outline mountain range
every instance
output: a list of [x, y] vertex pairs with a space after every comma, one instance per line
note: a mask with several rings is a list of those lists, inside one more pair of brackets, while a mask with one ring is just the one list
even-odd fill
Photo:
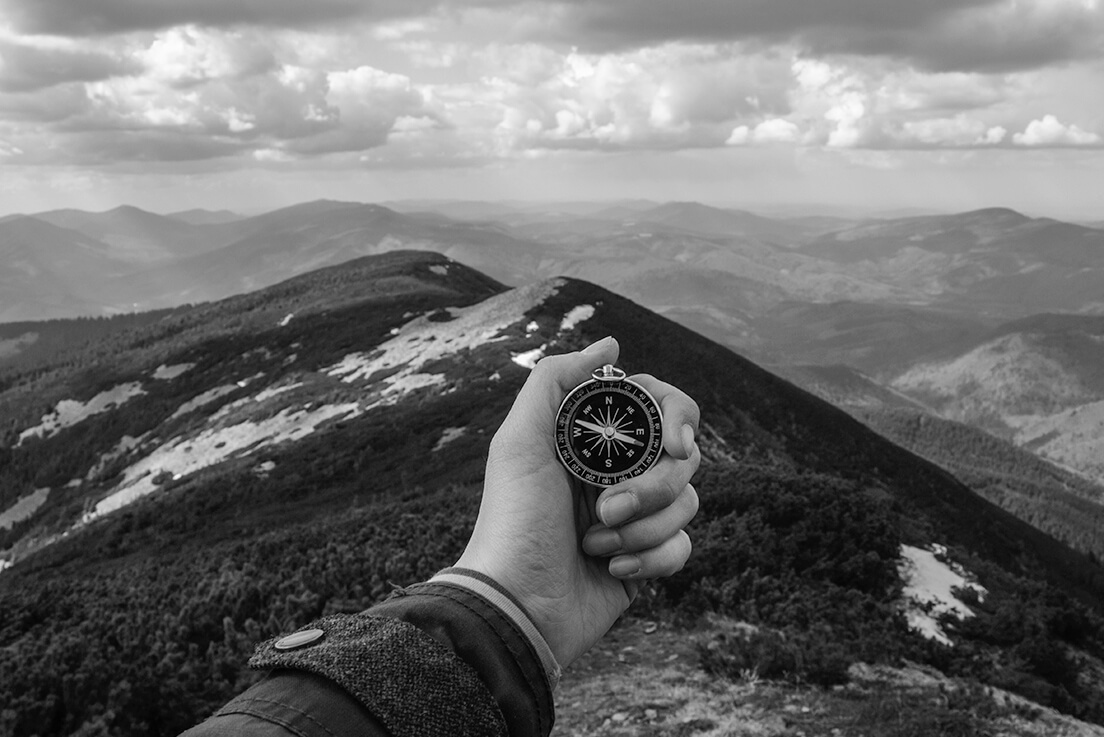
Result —
[[[852, 416], [721, 345], [601, 286], [567, 276], [538, 280], [512, 288], [441, 253], [389, 250], [309, 271], [256, 291], [175, 310], [3, 373], [0, 387], [0, 548], [6, 568], [0, 578], [0, 695], [8, 734], [177, 734], [256, 677], [241, 667], [254, 642], [327, 613], [360, 609], [456, 559], [474, 519], [488, 444], [536, 358], [616, 335], [626, 372], [647, 371], [688, 391], [702, 407], [701, 510], [690, 531], [697, 551], [682, 574], [656, 584], [638, 603], [640, 610], [670, 622], [744, 621], [745, 635], [719, 638], [701, 652], [701, 667], [716, 677], [737, 678], [745, 671], [798, 684], [843, 687], [863, 663], [892, 668], [909, 661], [975, 686], [975, 702], [928, 706], [934, 726], [951, 717], [975, 730], [1032, 728], [1033, 722], [992, 689], [1104, 724], [1104, 571], [1095, 557], [1053, 536], [1069, 529], [1045, 502], [1034, 506], [1052, 525], [1047, 533], [988, 500], [949, 471], [898, 446]], [[855, 691], [850, 697], [876, 710], [879, 696]], [[1073, 491], [1086, 504], [1098, 490], [1087, 482]], [[385, 221], [397, 215], [380, 207], [372, 217]], [[255, 228], [244, 219], [220, 227]]]
[[[1103, 395], [1078, 378], [1086, 361], [1046, 347], [1070, 332], [1039, 323], [1018, 339], [1016, 322], [1047, 314], [1080, 315], [1086, 325], [1104, 311], [1104, 230], [995, 208], [960, 213], [868, 218], [774, 216], [693, 202], [626, 201], [557, 203], [417, 201], [380, 204], [316, 201], [247, 217], [227, 212], [192, 211], [162, 216], [125, 206], [101, 213], [62, 210], [0, 218], [0, 366], [31, 363], [60, 341], [42, 320], [70, 317], [126, 315], [225, 298], [362, 256], [412, 248], [438, 252], [513, 286], [561, 275], [587, 280], [614, 291], [799, 381], [813, 376], [797, 367], [823, 367], [809, 387], [831, 396], [846, 394], [861, 405], [882, 399], [856, 395], [857, 384], [829, 387], [830, 366], [858, 372], [875, 395], [901, 394], [940, 417], [964, 421], [1099, 481], [1104, 444], [1097, 427]], [[1065, 398], [1059, 406], [1025, 409], [1019, 399], [1038, 389]], [[995, 372], [997, 353], [1014, 369]]]

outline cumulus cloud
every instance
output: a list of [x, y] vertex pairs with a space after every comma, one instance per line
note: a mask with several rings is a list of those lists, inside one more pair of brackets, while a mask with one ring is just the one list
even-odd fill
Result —
[[[0, 124], [7, 120], [17, 154], [8, 154], [24, 163], [96, 163], [126, 161], [181, 161], [246, 156], [271, 161], [360, 151], [385, 144], [399, 120], [407, 135], [424, 120], [436, 125], [439, 119], [409, 77], [362, 65], [351, 68], [326, 69], [286, 62], [297, 57], [278, 37], [267, 37], [254, 31], [184, 26], [126, 39], [114, 54], [125, 62], [85, 81], [71, 80], [35, 91], [0, 94]], [[21, 128], [20, 121], [45, 123], [45, 128]], [[71, 76], [64, 66], [53, 68], [60, 80]]]
[[1062, 123], [1053, 115], [1046, 115], [1042, 119], [1030, 121], [1024, 132], [1014, 134], [1013, 140], [1016, 145], [1039, 147], [1088, 146], [1101, 143], [1102, 139], [1100, 135], [1082, 129], [1075, 125], [1066, 125]]
[[275, 56], [267, 41], [255, 32], [226, 31], [215, 29], [201, 29], [194, 26], [181, 26], [158, 33], [148, 47], [137, 51], [134, 56], [148, 71], [146, 75], [174, 87], [186, 87], [210, 80], [226, 78], [245, 77], [263, 73], [276, 66]]
[[872, 121], [869, 117], [871, 93], [863, 76], [844, 66], [811, 59], [797, 59], [792, 67], [796, 85], [792, 95], [795, 112], [810, 121], [809, 142], [818, 141], [832, 148], [852, 148], [866, 142], [871, 132]]
[[1007, 75], [993, 76], [979, 74], [924, 72], [902, 64], [888, 65], [857, 57], [833, 57], [831, 61], [798, 57], [793, 64], [794, 86], [791, 93], [793, 114], [788, 117], [804, 130], [801, 142], [838, 149], [986, 148], [1005, 143], [1007, 136], [1006, 121], [1008, 104], [1017, 95], [1018, 87]]
[[[384, 144], [396, 123], [401, 119], [434, 116], [425, 106], [424, 99], [407, 76], [385, 72], [366, 65], [355, 69], [332, 72], [327, 75], [326, 108], [336, 113], [336, 118], [327, 119], [334, 124], [318, 134], [289, 141], [285, 144], [287, 149], [298, 153], [315, 154], [362, 150]], [[316, 108], [314, 115], [324, 115], [321, 108]]]
[[727, 145], [746, 145], [752, 143], [792, 143], [799, 140], [800, 134], [798, 126], [792, 122], [784, 119], [775, 118], [760, 122], [753, 129], [746, 125], [742, 125], [735, 127], [726, 142]]
[[[1032, 91], [1034, 76], [1009, 70], [1085, 55], [1101, 14], [1097, 0], [937, 0], [901, 3], [882, 0], [702, 0], [681, 4], [649, 0], [479, 0], [461, 3], [456, 0], [332, 0], [295, 4], [257, 0], [0, 0], [7, 28], [0, 28], [0, 132], [7, 143], [6, 160], [100, 162], [112, 160], [198, 160], [227, 157], [273, 165], [313, 159], [331, 164], [460, 165], [543, 156], [558, 150], [626, 151], [716, 148], [791, 145], [859, 152], [900, 149], [1090, 146], [1099, 143], [1098, 134], [1056, 119], [1099, 120], [1101, 109], [1055, 104]], [[53, 36], [17, 36], [19, 31], [61, 34]]]
[[[497, 129], [499, 145], [505, 150], [552, 148], [588, 148], [611, 149], [697, 147], [722, 145], [739, 119], [754, 114], [757, 118], [787, 113], [788, 60], [772, 55], [734, 53], [734, 49], [672, 43], [665, 47], [618, 54], [589, 54], [578, 52], [557, 55], [535, 54], [521, 46], [524, 63], [517, 66], [518, 72], [492, 78], [495, 96], [487, 102], [503, 109]], [[507, 50], [497, 49], [494, 57], [502, 59]]]

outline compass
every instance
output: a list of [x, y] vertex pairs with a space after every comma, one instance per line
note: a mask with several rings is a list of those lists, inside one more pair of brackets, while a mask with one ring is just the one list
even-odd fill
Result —
[[591, 379], [577, 386], [563, 400], [556, 418], [555, 437], [557, 452], [568, 471], [583, 481], [598, 486], [607, 487], [644, 473], [656, 464], [662, 451], [662, 416], [658, 403], [643, 386], [626, 378], [626, 373], [610, 364], [594, 371]]

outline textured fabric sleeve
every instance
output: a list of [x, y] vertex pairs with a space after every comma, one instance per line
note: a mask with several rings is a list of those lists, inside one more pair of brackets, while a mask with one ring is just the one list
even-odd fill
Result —
[[360, 614], [327, 616], [291, 634], [261, 644], [249, 665], [272, 672], [190, 733], [188, 737], [217, 737], [234, 734], [310, 737], [389, 735], [396, 737], [431, 737], [435, 735], [476, 735], [520, 737], [548, 737], [554, 720], [552, 689], [559, 667], [526, 613], [512, 601], [508, 607], [496, 594], [448, 581], [433, 581], [398, 590], [391, 598]]
[[366, 614], [324, 617], [309, 626], [325, 633], [321, 639], [304, 647], [288, 650], [276, 649], [280, 640], [271, 640], [261, 645], [249, 663], [253, 668], [301, 670], [331, 679], [357, 700], [396, 737], [450, 737], [456, 735], [507, 735], [506, 726], [498, 706], [475, 672], [446, 647], [411, 624], [394, 618]]

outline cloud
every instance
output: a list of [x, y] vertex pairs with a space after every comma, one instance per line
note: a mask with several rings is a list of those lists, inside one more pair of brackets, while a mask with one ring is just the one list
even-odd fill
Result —
[[0, 94], [0, 132], [19, 153], [6, 156], [22, 163], [88, 163], [208, 161], [232, 156], [267, 161], [319, 157], [383, 146], [400, 120], [408, 137], [417, 128], [441, 124], [438, 112], [430, 108], [408, 76], [385, 72], [366, 65], [328, 70], [279, 61], [297, 56], [283, 38], [250, 31], [234, 31], [186, 26], [121, 40], [117, 54], [128, 61], [120, 73], [83, 82], [72, 81], [29, 92]]
[[574, 11], [568, 21], [572, 32], [580, 34], [585, 43], [607, 48], [629, 48], [675, 41], [721, 41], [759, 38], [781, 40], [830, 29], [853, 29], [867, 33], [886, 30], [922, 27], [963, 6], [986, 6], [993, 0], [927, 0], [923, 2], [886, 2], [882, 0], [769, 0], [699, 0], [689, 3], [671, 3], [664, 0], [636, 0], [630, 4], [619, 0], [577, 0], [569, 5]]
[[361, 18], [379, 20], [408, 17], [430, 11], [438, 3], [427, 0], [379, 0], [369, 3], [358, 0], [312, 0], [308, 2], [289, 2], [282, 0], [78, 0], [0, 0], [0, 10], [18, 30], [28, 33], [70, 36], [107, 35], [132, 31], [150, 31], [191, 24], [213, 27], [259, 26], [269, 28], [303, 28]]
[[721, 44], [794, 45], [808, 55], [851, 54], [903, 60], [929, 71], [1010, 71], [1037, 68], [1100, 55], [1104, 13], [1098, 0], [930, 0], [902, 2], [879, 0], [696, 0], [676, 4], [665, 0], [357, 0], [315, 0], [309, 3], [255, 0], [0, 0], [0, 13], [20, 32], [78, 37], [161, 30], [189, 25], [211, 28], [285, 30], [356, 28], [377, 42], [402, 42], [428, 66], [456, 63], [459, 46], [448, 50], [441, 35], [426, 43], [427, 18], [444, 23], [461, 39], [474, 39], [482, 33], [502, 33], [483, 40], [574, 46], [587, 53], [622, 53], [670, 44]]
[[904, 122], [901, 129], [900, 142], [906, 145], [911, 144], [935, 147], [971, 147], [994, 146], [1003, 142], [1007, 135], [1007, 130], [1000, 126], [990, 126], [980, 120], [963, 115], [959, 115], [952, 118], [935, 118]]
[[825, 30], [803, 35], [808, 51], [815, 55], [842, 53], [901, 59], [929, 71], [958, 71], [995, 73], [1036, 69], [1098, 57], [1103, 49], [1101, 39], [1104, 32], [1104, 14], [1097, 0], [1019, 0], [1015, 2], [968, 3], [931, 17], [928, 23], [916, 26], [888, 27], [871, 31], [852, 26]]
[[202, 29], [188, 25], [169, 29], [156, 34], [149, 46], [136, 52], [135, 57], [148, 71], [146, 76], [174, 87], [183, 88], [213, 79], [243, 77], [264, 73], [276, 66], [276, 59], [269, 41], [256, 32], [226, 31], [218, 29]]
[[58, 85], [28, 93], [16, 93], [0, 94], [0, 119], [15, 127], [36, 128], [44, 124], [58, 124], [86, 112], [91, 107], [84, 85], [71, 83]]
[[131, 73], [139, 69], [137, 64], [118, 55], [82, 49], [43, 47], [0, 39], [0, 92], [30, 92], [69, 82], [93, 81]]
[[798, 58], [792, 65], [795, 84], [791, 92], [792, 114], [787, 117], [804, 131], [802, 143], [837, 149], [892, 149], [989, 148], [1006, 142], [1011, 106], [1023, 84], [1010, 75], [923, 72], [902, 64], [879, 63], [864, 57], [833, 57], [831, 61]]
[[753, 130], [746, 125], [735, 127], [726, 142], [727, 145], [746, 145], [752, 143], [793, 143], [799, 140], [800, 134], [798, 126], [790, 121], [782, 119], [775, 118], [760, 122]]
[[336, 114], [327, 130], [314, 135], [288, 141], [283, 145], [287, 150], [303, 154], [316, 154], [357, 151], [380, 146], [387, 142], [390, 133], [399, 121], [414, 118], [433, 118], [434, 114], [426, 108], [423, 96], [413, 86], [410, 79], [403, 75], [389, 73], [367, 66], [362, 66], [355, 69], [333, 72], [327, 75], [326, 106]]
[[1024, 132], [1014, 134], [1013, 141], [1017, 145], [1037, 147], [1089, 146], [1101, 143], [1102, 139], [1100, 135], [1083, 130], [1075, 125], [1064, 125], [1053, 115], [1046, 115], [1040, 120], [1033, 120], [1027, 126]]
[[713, 42], [743, 41], [767, 44], [792, 43], [811, 56], [850, 54], [899, 59], [931, 71], [1018, 71], [1099, 55], [1104, 19], [1098, 0], [929, 0], [906, 2], [875, 0], [702, 0], [676, 4], [663, 0], [578, 0], [566, 4], [560, 22], [533, 31], [589, 51], [621, 51], [674, 42]]
[[798, 59], [791, 65], [796, 84], [792, 94], [794, 112], [809, 122], [807, 141], [820, 142], [831, 148], [853, 148], [869, 141], [874, 119], [870, 118], [872, 97], [869, 81], [861, 74], [843, 65], [834, 65], [821, 61]]
[[[504, 66], [506, 77], [490, 77], [494, 94], [486, 97], [485, 104], [502, 110], [495, 132], [503, 156], [512, 151], [573, 148], [609, 150], [690, 148], [722, 146], [741, 117], [778, 117], [788, 112], [789, 59], [777, 54], [742, 53], [733, 47], [722, 48], [693, 44], [671, 44], [661, 48], [614, 54], [588, 54], [577, 52], [555, 55], [539, 54], [519, 46], [524, 64]], [[492, 56], [501, 61], [509, 51], [497, 48]]]

